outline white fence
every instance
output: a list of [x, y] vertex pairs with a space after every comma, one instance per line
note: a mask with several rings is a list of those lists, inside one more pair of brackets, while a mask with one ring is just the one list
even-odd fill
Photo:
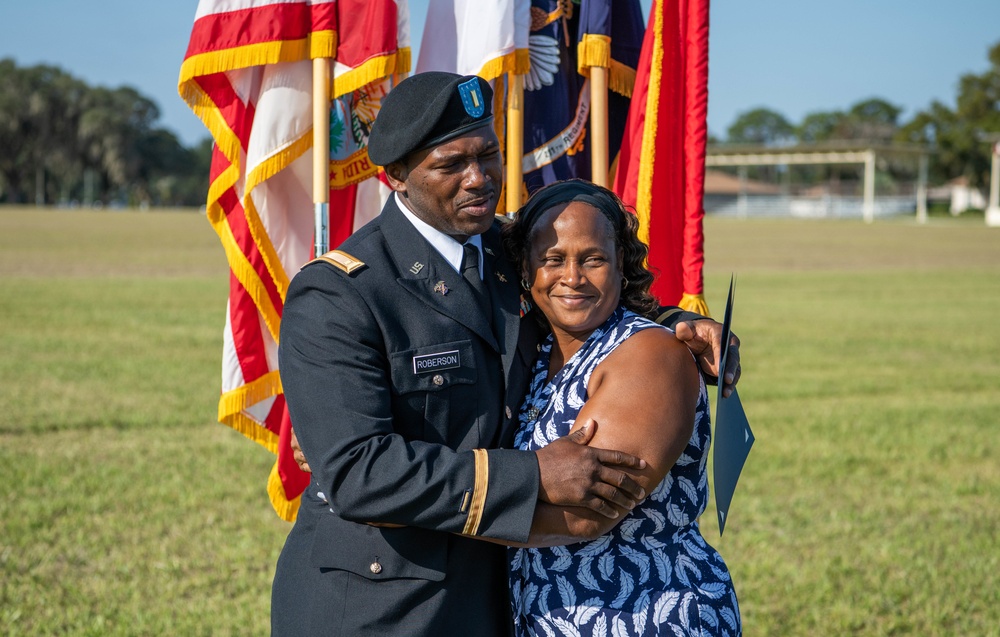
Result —
[[[729, 217], [775, 217], [860, 219], [864, 217], [862, 196], [830, 196], [813, 197], [778, 195], [755, 195], [743, 197], [724, 197], [707, 195], [704, 202], [706, 214]], [[877, 196], [874, 201], [874, 217], [883, 217], [903, 215], [915, 215], [917, 206], [917, 201], [915, 195]]]

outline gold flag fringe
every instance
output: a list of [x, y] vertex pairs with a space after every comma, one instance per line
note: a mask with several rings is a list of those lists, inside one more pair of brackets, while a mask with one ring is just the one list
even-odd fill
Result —
[[482, 66], [477, 75], [488, 81], [491, 81], [507, 73], [524, 74], [530, 70], [530, 66], [529, 53], [527, 49], [518, 49], [513, 52], [491, 60]]
[[651, 215], [651, 193], [656, 146], [655, 142], [658, 126], [658, 98], [662, 76], [662, 69], [664, 53], [663, 43], [658, 34], [662, 33], [663, 11], [663, 2], [655, 2], [654, 7], [654, 14], [651, 18], [651, 23], [648, 28], [655, 28], [655, 36], [653, 46], [649, 82], [640, 156], [640, 164], [637, 188], [636, 212], [640, 222], [639, 239], [649, 245], [649, 227]]
[[247, 383], [236, 389], [223, 393], [220, 398], [218, 416], [219, 420], [240, 412], [246, 408], [261, 401], [279, 394], [283, 391], [278, 370], [273, 370], [252, 381]]
[[609, 69], [609, 89], [626, 97], [631, 97], [635, 85], [636, 70], [616, 60], [611, 57], [611, 37], [595, 34], [585, 34], [583, 39], [578, 43], [577, 50], [578, 72], [585, 77], [589, 77], [589, 69], [596, 66]]
[[[286, 296], [290, 280], [267, 232], [251, 195], [255, 188], [287, 167], [313, 146], [312, 132], [310, 129], [302, 136], [266, 159], [248, 174], [243, 206], [249, 229], [252, 237], [259, 250], [283, 303]], [[279, 341], [278, 334], [271, 330], [275, 343]]]
[[595, 34], [585, 34], [577, 46], [577, 69], [580, 75], [589, 76], [589, 67], [597, 66], [606, 68], [610, 68], [611, 58], [611, 37]]
[[411, 60], [412, 56], [410, 47], [405, 47], [398, 49], [396, 60], [397, 65], [394, 73], [399, 74], [408, 73], [411, 69], [412, 64]]
[[684, 293], [679, 303], [679, 307], [685, 310], [699, 314], [706, 317], [711, 317], [710, 312], [703, 294], [696, 294]]
[[230, 414], [224, 418], [220, 418], [219, 422], [233, 429], [243, 435], [248, 439], [260, 445], [273, 454], [277, 455], [278, 449], [279, 436], [241, 412], [234, 414]]
[[278, 335], [279, 315], [257, 271], [250, 263], [238, 245], [227, 222], [226, 213], [218, 202], [221, 196], [239, 181], [240, 169], [241, 145], [235, 133], [231, 130], [215, 104], [195, 81], [189, 81], [178, 87], [181, 95], [209, 130], [220, 150], [230, 164], [210, 185], [207, 200], [207, 217], [219, 237], [232, 272], [254, 301], [275, 341]]
[[275, 462], [268, 477], [267, 486], [268, 495], [273, 508], [279, 517], [287, 522], [294, 522], [301, 502], [301, 495], [289, 500], [286, 495], [278, 471], [278, 463]]
[[633, 92], [636, 76], [636, 70], [626, 65], [612, 59], [609, 74], [609, 89], [627, 98], [631, 98]]
[[405, 47], [398, 52], [372, 58], [342, 75], [334, 77], [331, 83], [331, 98], [335, 99], [353, 92], [372, 82], [382, 79], [396, 73], [405, 73], [409, 71], [410, 49]]
[[181, 67], [179, 81], [181, 85], [197, 77], [234, 70], [283, 62], [299, 61], [308, 59], [331, 58], [335, 56], [337, 45], [337, 34], [331, 31], [313, 32], [304, 39], [257, 43], [194, 55], [184, 60]]

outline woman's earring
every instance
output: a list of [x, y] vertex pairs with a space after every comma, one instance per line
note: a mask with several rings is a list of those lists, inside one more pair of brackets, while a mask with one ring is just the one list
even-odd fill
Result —
[[531, 286], [527, 280], [523, 278], [522, 278], [520, 282], [521, 287], [526, 291], [530, 290]]
[[623, 289], [627, 288], [629, 284], [629, 280], [625, 277], [623, 275], [622, 280], [622, 289]]

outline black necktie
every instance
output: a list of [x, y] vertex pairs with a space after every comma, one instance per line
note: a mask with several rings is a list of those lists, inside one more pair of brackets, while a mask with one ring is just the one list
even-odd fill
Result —
[[491, 305], [489, 295], [483, 280], [480, 275], [479, 264], [479, 249], [473, 244], [463, 244], [463, 258], [461, 270], [463, 276], [473, 289], [475, 295], [485, 313], [488, 318], [492, 317]]

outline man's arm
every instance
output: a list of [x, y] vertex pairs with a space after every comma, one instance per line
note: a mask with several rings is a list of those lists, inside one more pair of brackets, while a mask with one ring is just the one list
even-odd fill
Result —
[[[323, 266], [313, 266], [300, 273], [292, 283], [284, 309], [279, 355], [282, 381], [296, 435], [316, 481], [339, 517], [358, 522], [404, 525], [513, 540], [526, 539], [540, 483], [552, 483], [553, 468], [541, 468], [546, 458], [530, 452], [496, 449], [457, 452], [444, 445], [404, 438], [397, 430], [422, 430], [424, 422], [405, 423], [393, 421], [389, 355], [372, 313], [353, 287]], [[615, 516], [614, 506], [629, 506], [642, 492], [624, 472], [604, 466], [602, 461], [622, 461], [625, 466], [641, 466], [639, 459], [617, 452], [606, 452], [579, 445], [565, 445], [549, 451], [560, 473], [578, 477], [568, 481], [573, 490], [553, 496]]]
[[[490, 500], [506, 499], [512, 510], [510, 525], [493, 524], [490, 530], [499, 537], [518, 536], [531, 512], [520, 510], [515, 499], [504, 495], [518, 488], [537, 489], [537, 463], [534, 456], [483, 450], [457, 452], [444, 445], [425, 442], [417, 435], [404, 437], [403, 431], [423, 432], [424, 422], [394, 422], [390, 354], [373, 313], [345, 275], [319, 263], [304, 269], [292, 281], [283, 310], [279, 359], [283, 387], [297, 438], [313, 472], [313, 479], [339, 517], [350, 521], [388, 523], [451, 531], [478, 532], [483, 516], [483, 496], [492, 491]], [[492, 465], [493, 477], [484, 471]]]
[[[540, 467], [539, 496], [549, 503], [562, 503], [566, 506], [583, 506], [589, 503], [590, 509], [610, 519], [617, 519], [623, 511], [633, 509], [637, 501], [646, 497], [645, 489], [637, 485], [630, 475], [610, 467], [645, 468], [645, 461], [641, 460], [636, 465], [632, 456], [613, 451], [594, 449], [598, 458], [603, 458], [607, 464], [587, 465], [571, 458], [563, 459], [557, 449], [567, 444], [588, 445], [596, 431], [596, 423], [587, 423], [581, 428], [546, 447], [546, 451], [536, 452]], [[294, 460], [303, 472], [312, 472], [293, 428], [290, 443]], [[396, 526], [385, 524], [375, 524], [382, 526]], [[590, 470], [593, 475], [584, 475]]]
[[[660, 307], [652, 318], [657, 322], [674, 330], [677, 337], [681, 342], [685, 343], [698, 360], [701, 368], [709, 380], [718, 381], [719, 367], [722, 351], [722, 325], [712, 319], [674, 307]], [[739, 346], [741, 340], [732, 332], [728, 346], [729, 350], [726, 369], [723, 378], [724, 384], [723, 393], [726, 398], [730, 395], [738, 382], [741, 374]]]

